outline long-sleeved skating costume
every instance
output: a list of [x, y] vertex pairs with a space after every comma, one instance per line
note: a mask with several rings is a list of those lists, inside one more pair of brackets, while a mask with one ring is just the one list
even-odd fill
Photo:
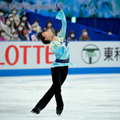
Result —
[[55, 41], [51, 41], [50, 46], [50, 48], [55, 55], [56, 59], [54, 63], [53, 62], [52, 67], [63, 66], [67, 66], [71, 63], [69, 63], [70, 55], [69, 50], [69, 46], [66, 47], [64, 40], [65, 39], [66, 31], [67, 24], [65, 15], [64, 14], [63, 10], [60, 10], [56, 16], [56, 19], [58, 19], [62, 21], [62, 27], [57, 37], [59, 41], [60, 42]]

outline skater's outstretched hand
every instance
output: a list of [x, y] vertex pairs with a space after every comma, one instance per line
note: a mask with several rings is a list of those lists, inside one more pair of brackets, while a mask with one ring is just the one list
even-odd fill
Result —
[[56, 7], [55, 10], [59, 12], [61, 10], [56, 3]]

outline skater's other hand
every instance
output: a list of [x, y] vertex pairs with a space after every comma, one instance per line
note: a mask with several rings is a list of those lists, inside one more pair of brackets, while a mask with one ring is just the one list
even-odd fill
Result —
[[59, 12], [61, 10], [56, 3], [56, 7], [55, 10]]

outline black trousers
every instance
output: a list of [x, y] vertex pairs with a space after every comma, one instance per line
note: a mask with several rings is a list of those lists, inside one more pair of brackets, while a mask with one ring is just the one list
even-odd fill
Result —
[[58, 109], [63, 109], [64, 105], [61, 93], [61, 86], [64, 82], [67, 76], [68, 72], [68, 66], [62, 66], [64, 67], [59, 67], [51, 68], [52, 78], [53, 83], [51, 87], [50, 88], [42, 98], [37, 104], [35, 107], [36, 108], [40, 110], [42, 110], [47, 105], [54, 95], [55, 95], [56, 102], [57, 108]]

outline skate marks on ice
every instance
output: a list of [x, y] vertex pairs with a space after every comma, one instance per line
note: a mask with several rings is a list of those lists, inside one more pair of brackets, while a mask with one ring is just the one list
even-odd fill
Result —
[[67, 79], [62, 87], [62, 91], [65, 107], [61, 116], [59, 118], [56, 114], [56, 105], [54, 96], [53, 98], [45, 109], [38, 115], [36, 115], [30, 112], [31, 110], [34, 106], [49, 88], [52, 85], [51, 76], [40, 76], [34, 77], [36, 76], [30, 77], [0, 77], [0, 120], [49, 120], [58, 120], [56, 119], [65, 120], [74, 120], [72, 119], [81, 120], [120, 120], [120, 74], [113, 74], [107, 75], [109, 74], [105, 75], [68, 75]]

